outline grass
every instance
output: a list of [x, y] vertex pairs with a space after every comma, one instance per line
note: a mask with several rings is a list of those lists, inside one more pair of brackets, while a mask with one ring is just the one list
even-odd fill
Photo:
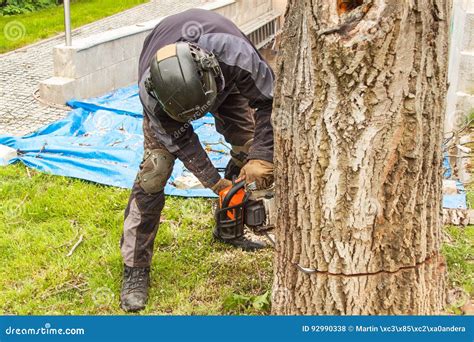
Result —
[[[10, 16], [0, 16], [0, 53], [4, 53], [35, 42], [55, 35], [64, 31], [64, 11], [62, 6], [58, 6], [34, 12], [25, 14]], [[82, 0], [72, 2], [71, 7], [71, 23], [73, 29], [143, 3], [148, 0]]]
[[[128, 199], [129, 191], [110, 187], [101, 186], [79, 180], [47, 175], [30, 170], [20, 165], [0, 168], [0, 272], [0, 314], [123, 314], [119, 307], [119, 293], [121, 280], [122, 264], [118, 243], [121, 233], [124, 208]], [[171, 197], [167, 200], [155, 246], [155, 255], [152, 270], [152, 283], [149, 306], [142, 314], [267, 314], [269, 309], [269, 294], [272, 278], [272, 250], [267, 250], [256, 253], [246, 253], [213, 241], [211, 234], [213, 219], [211, 212], [212, 200], [189, 200]], [[82, 234], [84, 239], [70, 257], [66, 256]]]
[[[467, 297], [474, 301], [474, 226], [458, 227], [460, 226], [450, 226], [445, 229], [447, 235], [447, 239], [443, 246], [442, 251], [446, 258], [448, 269], [448, 276], [449, 286], [453, 291], [458, 293], [450, 300], [454, 300], [448, 308], [448, 313], [458, 314], [462, 313], [460, 309], [466, 302]], [[471, 183], [466, 186], [467, 202], [469, 208], [474, 208], [474, 184]], [[466, 124], [474, 119], [474, 112], [472, 112], [466, 120]], [[473, 128], [471, 124], [470, 131], [471, 137], [473, 132]], [[467, 147], [474, 148], [470, 143]]]

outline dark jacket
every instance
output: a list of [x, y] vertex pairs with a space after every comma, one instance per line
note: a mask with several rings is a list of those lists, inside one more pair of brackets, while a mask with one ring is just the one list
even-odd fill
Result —
[[147, 93], [144, 84], [145, 79], [149, 76], [149, 66], [153, 57], [160, 48], [179, 41], [188, 41], [196, 43], [203, 48], [214, 53], [219, 61], [225, 81], [225, 88], [218, 96], [216, 102], [210, 110], [211, 113], [215, 112], [233, 89], [237, 88], [241, 95], [248, 99], [250, 107], [255, 108], [255, 130], [254, 143], [249, 154], [249, 159], [273, 160], [273, 131], [271, 123], [271, 115], [273, 100], [274, 75], [272, 70], [249, 40], [238, 28], [235, 24], [223, 16], [213, 12], [200, 9], [193, 9], [167, 17], [161, 21], [147, 37], [144, 43], [139, 62], [139, 77], [140, 97], [144, 110], [144, 114], [150, 118], [150, 127], [157, 139], [173, 154], [180, 159], [189, 170], [206, 186], [213, 186], [220, 178], [200, 143], [190, 124], [184, 124], [170, 118], [161, 108], [157, 101]]

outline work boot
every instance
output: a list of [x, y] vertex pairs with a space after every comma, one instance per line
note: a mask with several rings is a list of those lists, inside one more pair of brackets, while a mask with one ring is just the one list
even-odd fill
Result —
[[218, 241], [232, 246], [238, 248], [242, 249], [243, 251], [250, 252], [256, 251], [267, 247], [267, 245], [263, 243], [257, 241], [253, 241], [249, 239], [244, 236], [242, 236], [230, 239], [225, 239], [221, 237], [214, 230], [214, 238]]
[[131, 267], [124, 265], [123, 281], [121, 295], [121, 307], [124, 311], [131, 312], [139, 311], [145, 308], [147, 302], [150, 279], [149, 275], [150, 271], [150, 267]]

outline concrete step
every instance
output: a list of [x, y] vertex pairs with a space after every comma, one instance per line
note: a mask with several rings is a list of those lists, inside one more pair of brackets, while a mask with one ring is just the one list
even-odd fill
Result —
[[7, 166], [10, 162], [13, 159], [17, 157], [17, 151], [14, 149], [10, 147], [3, 145], [0, 144], [0, 166]]

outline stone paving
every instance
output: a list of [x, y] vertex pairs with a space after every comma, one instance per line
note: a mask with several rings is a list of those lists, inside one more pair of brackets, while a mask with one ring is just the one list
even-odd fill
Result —
[[[60, 35], [5, 54], [0, 54], [0, 134], [15, 135], [22, 135], [32, 132], [45, 125], [66, 116], [69, 110], [45, 105], [36, 100], [33, 94], [37, 90], [39, 82], [53, 76], [52, 47], [64, 43], [64, 36]], [[152, 0], [147, 3], [81, 27], [73, 31], [73, 38], [84, 38], [97, 33], [150, 20], [179, 12], [192, 7], [202, 6], [203, 0]]]

